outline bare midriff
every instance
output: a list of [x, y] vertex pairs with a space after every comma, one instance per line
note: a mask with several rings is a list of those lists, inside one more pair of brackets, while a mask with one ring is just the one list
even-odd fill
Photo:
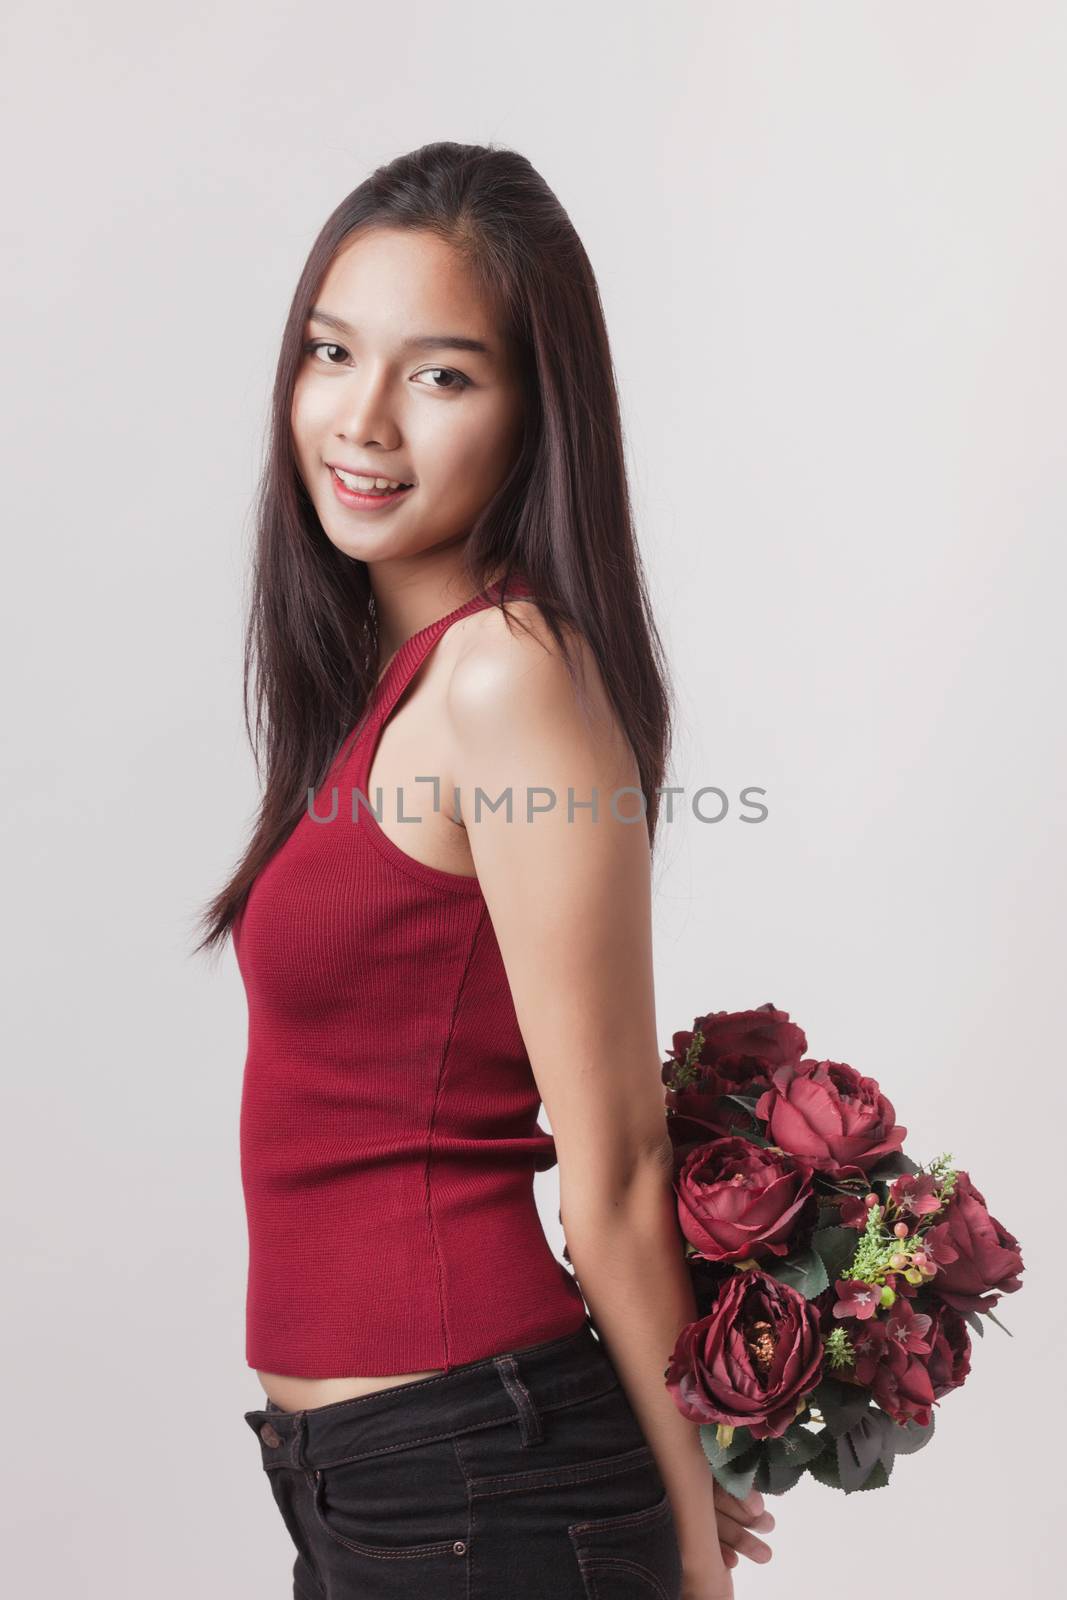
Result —
[[257, 1375], [268, 1398], [285, 1411], [305, 1410], [363, 1396], [384, 1389], [438, 1375], [446, 1369], [431, 1369], [426, 1371], [396, 1375], [311, 1378], [278, 1374], [257, 1370]]
[[[431, 1369], [408, 1374], [398, 1375], [336, 1377], [319, 1379], [275, 1374], [257, 1369], [257, 1376], [269, 1399], [286, 1411], [305, 1410], [361, 1396], [400, 1385], [444, 1374], [446, 1369]], [[540, 1346], [536, 1343], [516, 1347], [510, 1354], [520, 1354]]]

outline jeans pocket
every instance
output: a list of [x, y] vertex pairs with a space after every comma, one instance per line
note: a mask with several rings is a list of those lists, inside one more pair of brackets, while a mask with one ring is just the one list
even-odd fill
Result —
[[[619, 1513], [584, 1520], [569, 1525], [568, 1531], [588, 1600], [679, 1600], [682, 1580], [682, 1562], [670, 1499], [665, 1491], [645, 1505]], [[644, 1491], [646, 1501], [651, 1491], [647, 1486]]]
[[465, 1600], [469, 1540], [469, 1508], [466, 1485], [450, 1439], [309, 1470], [308, 1477], [315, 1514], [337, 1556], [336, 1569], [350, 1585], [352, 1594], [372, 1593], [383, 1596], [433, 1595], [439, 1600]]

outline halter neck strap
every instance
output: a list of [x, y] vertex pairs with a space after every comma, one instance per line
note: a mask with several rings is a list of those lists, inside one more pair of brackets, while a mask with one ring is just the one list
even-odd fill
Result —
[[[397, 649], [375, 686], [352, 747], [358, 744], [363, 752], [374, 749], [379, 731], [423, 660], [449, 626], [462, 618], [498, 602], [502, 586], [497, 580], [459, 606], [415, 632]], [[507, 583], [507, 595], [516, 599], [529, 598], [534, 595], [534, 588], [524, 576], [513, 575]]]

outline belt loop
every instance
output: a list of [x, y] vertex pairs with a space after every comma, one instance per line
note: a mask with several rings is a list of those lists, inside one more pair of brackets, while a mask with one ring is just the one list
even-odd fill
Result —
[[308, 1464], [306, 1458], [304, 1448], [307, 1432], [307, 1412], [302, 1410], [294, 1414], [292, 1436], [289, 1447], [290, 1461], [294, 1468], [306, 1468]]
[[542, 1441], [544, 1436], [541, 1420], [532, 1397], [519, 1375], [518, 1365], [513, 1355], [501, 1355], [494, 1358], [494, 1364], [501, 1380], [518, 1413], [520, 1426], [521, 1442], [523, 1447]]

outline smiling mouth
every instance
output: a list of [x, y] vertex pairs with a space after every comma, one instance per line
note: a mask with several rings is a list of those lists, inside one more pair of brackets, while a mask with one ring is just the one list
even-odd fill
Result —
[[[335, 481], [349, 493], [362, 495], [381, 496], [385, 497], [391, 494], [395, 494], [413, 487], [411, 483], [398, 482], [397, 487], [375, 488], [368, 489], [355, 487], [351, 484], [345, 482], [336, 468], [331, 465], [329, 469]], [[364, 475], [353, 474], [349, 476], [362, 476]]]
[[329, 467], [335, 494], [343, 504], [352, 509], [362, 509], [367, 510], [395, 502], [409, 492], [415, 486], [404, 483], [395, 489], [376, 489], [366, 490], [354, 489], [345, 484], [334, 468]]

